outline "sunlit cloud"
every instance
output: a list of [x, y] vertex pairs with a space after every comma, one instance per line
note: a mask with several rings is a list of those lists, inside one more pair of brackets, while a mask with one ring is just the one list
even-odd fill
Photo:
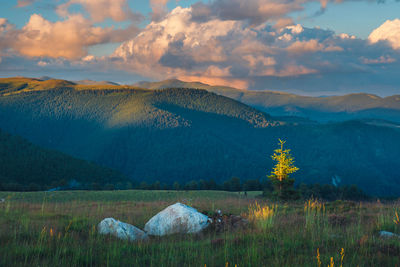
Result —
[[95, 27], [81, 15], [72, 15], [66, 20], [53, 23], [45, 19], [37, 14], [33, 14], [26, 25], [16, 34], [16, 38], [13, 44], [13, 49], [20, 54], [29, 57], [50, 57], [55, 58], [60, 57], [73, 60], [78, 59], [86, 55], [88, 46], [100, 43], [106, 42], [112, 29], [108, 28]]
[[28, 6], [29, 6], [36, 0], [18, 0], [17, 3], [17, 7], [20, 8]]
[[87, 55], [88, 47], [93, 45], [112, 42], [121, 42], [137, 34], [138, 28], [134, 26], [129, 27], [125, 29], [115, 29], [112, 27], [103, 28], [98, 26], [93, 26], [92, 22], [85, 18], [80, 14], [70, 15], [67, 19], [55, 22], [50, 21], [37, 14], [33, 14], [25, 26], [21, 29], [17, 29], [5, 19], [0, 19], [0, 37], [2, 41], [0, 45], [1, 50], [7, 49], [24, 56], [29, 57], [39, 57], [62, 58], [73, 60], [77, 60]]
[[167, 10], [166, 6], [169, 1], [170, 0], [150, 0], [150, 5], [152, 9], [152, 19], [153, 21], [157, 21], [167, 14], [168, 10]]
[[318, 29], [305, 29], [300, 25], [294, 25], [288, 26], [284, 29], [276, 29], [267, 25], [256, 28], [246, 27], [245, 23], [240, 21], [215, 19], [211, 21], [199, 21], [193, 20], [193, 8], [182, 8], [178, 7], [166, 16], [163, 20], [149, 24], [137, 37], [122, 44], [115, 52], [112, 57], [114, 61], [120, 68], [127, 69], [155, 79], [170, 78], [176, 78], [213, 83], [220, 82], [224, 84], [240, 84], [241, 88], [247, 88], [253, 76], [275, 76], [279, 77], [296, 76], [318, 73], [324, 64], [321, 60], [322, 55], [318, 54], [318, 60], [314, 61], [313, 54], [320, 53], [340, 53], [345, 50], [340, 46], [342, 38], [331, 32]]
[[38, 66], [43, 67], [47, 66], [49, 63], [45, 61], [39, 61], [37, 64]]
[[256, 27], [248, 27], [247, 21], [229, 20], [225, 19], [201, 20], [194, 19], [195, 8], [182, 8], [178, 7], [165, 16], [162, 20], [149, 24], [138, 36], [122, 44], [110, 58], [119, 68], [131, 71], [156, 80], [171, 78], [176, 78], [189, 81], [198, 81], [211, 84], [232, 85], [241, 88], [269, 88], [256, 81], [276, 77], [280, 78], [305, 76], [308, 80], [313, 75], [324, 77], [338, 73], [348, 73], [348, 78], [355, 73], [378, 73], [382, 70], [375, 69], [374, 65], [395, 63], [400, 55], [390, 47], [383, 45], [378, 45], [345, 33], [337, 34], [333, 31], [316, 28], [306, 28], [298, 24], [277, 28], [267, 22]]
[[199, 82], [214, 86], [227, 86], [236, 88], [241, 89], [245, 89], [249, 87], [249, 83], [250, 82], [239, 79], [229, 78], [231, 79], [221, 77], [211, 76], [202, 75], [196, 76], [187, 76], [183, 75], [178, 78], [186, 82]]
[[368, 39], [369, 39], [371, 43], [376, 43], [380, 41], [387, 41], [393, 49], [400, 49], [400, 19], [396, 19], [394, 20], [388, 20], [370, 34]]
[[[324, 90], [331, 81], [339, 81], [354, 86], [354, 80], [351, 76], [357, 74], [363, 86], [367, 84], [364, 80], [373, 75], [383, 77], [398, 72], [400, 57], [400, 19], [388, 20], [372, 32], [367, 40], [345, 33], [337, 33], [332, 30], [317, 28], [309, 28], [297, 23], [291, 13], [303, 10], [312, 2], [319, 4], [322, 10], [328, 9], [331, 4], [341, 4], [348, 1], [330, 0], [217, 0], [198, 2], [187, 8], [180, 7], [178, 1], [176, 9], [168, 10], [167, 5], [169, 0], [149, 0], [149, 6], [152, 11], [147, 18], [148, 25], [135, 23], [145, 17], [129, 9], [128, 0], [65, 0], [59, 2], [55, 9], [59, 19], [49, 18], [40, 14], [31, 14], [27, 23], [19, 28], [4, 18], [0, 18], [0, 69], [13, 62], [12, 57], [18, 57], [18, 65], [24, 57], [30, 61], [29, 67], [49, 70], [50, 68], [89, 70], [100, 69], [105, 71], [129, 73], [153, 80], [176, 78], [188, 81], [197, 81], [215, 85], [227, 85], [245, 89], [288, 89], [302, 85], [306, 90]], [[92, 46], [109, 45], [109, 51], [119, 44], [113, 53], [105, 53], [99, 56]], [[20, 7], [30, 5], [34, 2], [26, 0], [17, 2]], [[122, 29], [111, 25], [123, 25]], [[296, 79], [301, 79], [302, 83], [295, 83]], [[347, 85], [342, 85], [344, 91]]]

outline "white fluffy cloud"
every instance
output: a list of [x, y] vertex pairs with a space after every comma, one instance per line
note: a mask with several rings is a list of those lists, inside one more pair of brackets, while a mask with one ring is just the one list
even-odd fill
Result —
[[21, 29], [17, 29], [5, 19], [0, 18], [0, 54], [6, 50], [11, 51], [17, 54], [31, 58], [38, 57], [61, 58], [72, 60], [77, 60], [87, 55], [88, 47], [94, 45], [112, 42], [121, 42], [137, 34], [138, 29], [133, 25], [125, 29], [115, 29], [112, 27], [105, 28], [94, 26], [92, 22], [79, 14], [70, 15], [67, 19], [55, 22], [50, 21], [37, 14], [33, 14], [25, 26]]
[[[164, 20], [150, 23], [142, 32], [133, 39], [124, 43], [116, 50], [112, 56], [113, 58], [122, 60], [121, 66], [138, 72], [143, 75], [161, 79], [167, 76], [188, 76], [204, 74], [209, 67], [215, 73], [217, 68], [221, 70], [225, 67], [213, 66], [214, 63], [221, 63], [225, 62], [227, 58], [226, 49], [222, 46], [223, 42], [217, 38], [230, 34], [235, 32], [238, 27], [238, 22], [228, 21], [210, 21], [203, 23], [198, 23], [191, 21], [191, 9], [178, 7], [168, 14]], [[193, 66], [197, 63], [201, 64], [200, 68]], [[216, 72], [226, 74], [226, 70], [221, 72]], [[196, 68], [191, 71], [185, 69]]]
[[[272, 76], [281, 77], [298, 76], [318, 73], [323, 68], [335, 68], [335, 63], [330, 61], [331, 53], [345, 53], [345, 43], [355, 39], [348, 38], [344, 41], [342, 37], [336, 36], [333, 32], [316, 29], [305, 29], [300, 25], [292, 25], [282, 29], [276, 29], [265, 24], [258, 27], [246, 27], [245, 23], [240, 21], [218, 19], [203, 21], [193, 20], [193, 8], [185, 8], [177, 7], [162, 20], [158, 22], [152, 22], [135, 38], [122, 44], [111, 57], [120, 67], [154, 79], [177, 78], [193, 81], [195, 80], [213, 84], [233, 85], [239, 87], [248, 88], [254, 77]], [[357, 59], [359, 65], [363, 63]]]
[[381, 25], [381, 26], [376, 29], [369, 35], [369, 39], [371, 43], [376, 43], [380, 41], [386, 41], [391, 45], [393, 49], [400, 49], [400, 19], [396, 19], [394, 20], [388, 20]]
[[26, 25], [16, 34], [16, 38], [13, 42], [13, 50], [24, 56], [33, 57], [49, 57], [56, 58], [60, 57], [68, 59], [79, 59], [87, 54], [86, 50], [88, 46], [100, 43], [105, 42], [111, 32], [110, 28], [93, 27], [90, 22], [81, 15], [72, 15], [66, 20], [53, 23], [45, 19], [37, 14], [33, 14]]
[[[373, 82], [365, 82], [372, 74], [386, 76], [398, 67], [396, 63], [400, 61], [400, 53], [385, 45], [375, 44], [369, 40], [364, 40], [344, 33], [336, 35], [333, 31], [316, 28], [305, 28], [298, 24], [286, 26], [282, 28], [271, 26], [270, 22], [261, 24], [256, 27], [249, 27], [247, 21], [217, 18], [205, 20], [199, 19], [196, 7], [186, 8], [178, 7], [165, 16], [162, 20], [151, 23], [134, 38], [122, 44], [111, 57], [112, 61], [124, 70], [128, 70], [146, 77], [158, 80], [169, 78], [176, 78], [189, 81], [198, 81], [215, 85], [227, 85], [242, 88], [268, 88], [285, 89], [302, 86], [307, 90], [331, 90], [333, 86], [340, 86], [344, 90], [351, 86], [356, 87], [356, 81], [363, 85], [360, 90]], [[354, 75], [360, 75], [358, 79], [353, 79]], [[302, 83], [295, 83], [299, 79]]]
[[[140, 20], [143, 15], [134, 14], [128, 6], [127, 0], [68, 0], [57, 6], [56, 11], [62, 18], [57, 21], [51, 21], [38, 14], [31, 15], [28, 22], [20, 29], [18, 29], [4, 18], [0, 18], [0, 57], [4, 54], [22, 56], [30, 58], [61, 58], [76, 61], [86, 56], [90, 47], [96, 45], [108, 43], [119, 43], [128, 40], [134, 36], [140, 31], [132, 20]], [[130, 25], [120, 28], [97, 26], [95, 23], [101, 22], [109, 18], [118, 22], [130, 20]], [[78, 13], [70, 13], [69, 9], [71, 5], [80, 5], [88, 14]], [[16, 7], [24, 7], [32, 4], [35, 0], [20, 0]]]

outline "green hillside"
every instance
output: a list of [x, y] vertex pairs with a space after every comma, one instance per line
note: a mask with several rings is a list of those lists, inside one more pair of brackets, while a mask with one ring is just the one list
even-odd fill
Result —
[[[150, 125], [160, 128], [176, 127], [190, 124], [190, 122], [180, 117], [176, 116], [175, 112], [169, 112], [169, 109], [183, 109], [235, 118], [245, 121], [255, 127], [266, 127], [276, 125], [283, 122], [272, 121], [271, 117], [255, 109], [228, 98], [198, 90], [186, 90], [172, 89], [160, 91], [156, 91], [127, 86], [103, 85], [78, 85], [64, 80], [51, 80], [41, 81], [36, 79], [22, 78], [0, 79], [0, 94], [5, 105], [14, 106], [19, 105], [21, 111], [31, 112], [31, 108], [39, 108], [41, 113], [45, 112], [47, 116], [54, 117], [64, 114], [76, 119], [81, 118], [90, 119], [111, 127], [133, 124], [134, 125]], [[48, 97], [46, 102], [39, 105], [37, 101], [41, 101], [44, 94]], [[31, 116], [42, 116], [36, 113]]]
[[73, 84], [48, 88], [39, 81], [32, 81], [40, 84], [34, 88], [28, 81], [23, 91], [0, 80], [0, 84], [6, 84], [0, 91], [4, 92], [0, 97], [0, 126], [8, 132], [21, 135], [34, 143], [119, 170], [136, 181], [157, 181], [171, 183], [178, 181], [183, 184], [192, 180], [215, 179], [218, 183], [237, 176], [242, 179], [265, 179], [272, 166], [271, 154], [276, 147], [278, 138], [285, 139], [292, 151], [300, 170], [295, 177], [298, 182], [330, 184], [333, 176], [339, 176], [344, 184], [356, 184], [368, 193], [379, 194], [400, 194], [400, 182], [397, 169], [400, 157], [400, 134], [396, 127], [385, 127], [375, 123], [356, 121], [321, 125], [291, 118], [276, 118], [229, 98], [202, 90], [184, 89], [150, 90], [124, 86], [90, 86]]
[[352, 119], [362, 119], [367, 118], [391, 120], [400, 123], [400, 95], [396, 95], [383, 98], [375, 95], [360, 93], [341, 96], [319, 97], [310, 97], [280, 92], [268, 91], [255, 91], [241, 90], [230, 87], [218, 86], [210, 86], [202, 83], [194, 82], [185, 82], [178, 80], [167, 80], [159, 82], [142, 82], [137, 84], [138, 86], [151, 89], [177, 88], [193, 88], [204, 89], [239, 101], [276, 116], [292, 116], [292, 115], [304, 117], [324, 122], [331, 121], [342, 121]]
[[101, 187], [109, 183], [115, 184], [119, 182], [127, 182], [126, 177], [119, 173], [110, 169], [96, 165], [87, 161], [76, 159], [72, 157], [56, 151], [42, 148], [29, 142], [21, 137], [10, 135], [0, 130], [0, 190], [42, 190], [57, 187], [68, 187], [73, 180], [82, 187], [91, 187], [94, 183]]

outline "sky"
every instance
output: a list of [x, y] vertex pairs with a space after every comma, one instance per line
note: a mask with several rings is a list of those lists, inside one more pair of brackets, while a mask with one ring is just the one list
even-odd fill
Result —
[[249, 90], [271, 90], [318, 96], [364, 92], [384, 96], [400, 94], [400, 1], [394, 0], [180, 0], [0, 0], [0, 77], [24, 76], [29, 77], [47, 76], [77, 81], [85, 79], [114, 81], [123, 84], [133, 84], [139, 81], [157, 81], [174, 78], [186, 81], [196, 81], [214, 85], [223, 85]]

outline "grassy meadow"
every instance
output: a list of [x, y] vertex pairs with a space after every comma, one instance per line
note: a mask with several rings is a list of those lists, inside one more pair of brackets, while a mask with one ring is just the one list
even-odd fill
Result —
[[[363, 203], [337, 201], [328, 203], [322, 203], [314, 200], [289, 203], [273, 203], [258, 197], [261, 192], [251, 192], [246, 195], [236, 193], [213, 191], [98, 191], [44, 192], [18, 193], [0, 192], [0, 199], [4, 198], [5, 202], [0, 202], [0, 266], [180, 266], [338, 266], [400, 266], [400, 239], [381, 239], [377, 233], [382, 230], [400, 233], [400, 223], [396, 217], [396, 211], [400, 212], [400, 202], [382, 203], [378, 201]], [[160, 238], [152, 238], [147, 242], [132, 243], [107, 236], [98, 235], [96, 227], [103, 218], [110, 217], [132, 224], [142, 229], [147, 221], [158, 212], [177, 201], [193, 206], [201, 212], [211, 213], [220, 208], [224, 213], [246, 216], [250, 221], [249, 227], [245, 230], [217, 233], [210, 230], [200, 235], [171, 236]]]

